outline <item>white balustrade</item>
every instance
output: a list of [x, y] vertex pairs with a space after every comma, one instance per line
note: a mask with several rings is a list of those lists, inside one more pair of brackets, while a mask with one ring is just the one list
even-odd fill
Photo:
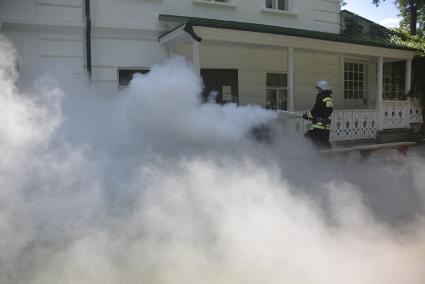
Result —
[[409, 106], [409, 101], [382, 101], [382, 110], [380, 114], [380, 118], [382, 125], [382, 129], [406, 128], [410, 127]]
[[[406, 128], [410, 127], [410, 123], [422, 123], [423, 121], [421, 106], [419, 100], [411, 100], [407, 101], [384, 101], [383, 104], [382, 112], [379, 116], [377, 110], [335, 110], [331, 116], [332, 122], [330, 134], [330, 141], [334, 142], [355, 140], [370, 139], [376, 138], [378, 127], [378, 116], [383, 125], [383, 129]], [[300, 118], [289, 118], [284, 120], [288, 131], [302, 134], [311, 128], [311, 122]]]
[[422, 112], [422, 108], [419, 100], [417, 99], [413, 99], [409, 101], [408, 108], [409, 122], [412, 123], [422, 123], [423, 121]]
[[376, 138], [377, 126], [377, 112], [374, 110], [335, 110], [332, 115], [332, 123], [330, 137], [330, 141], [345, 141], [349, 140], [372, 139]]

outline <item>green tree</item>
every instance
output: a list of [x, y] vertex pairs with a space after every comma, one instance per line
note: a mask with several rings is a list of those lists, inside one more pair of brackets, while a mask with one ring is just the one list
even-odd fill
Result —
[[[409, 31], [411, 35], [415, 35], [419, 33], [419, 34], [423, 35], [424, 29], [425, 4], [425, 0], [395, 0], [394, 2], [397, 6], [403, 19], [402, 18], [401, 27]], [[381, 3], [387, 0], [372, 0], [372, 3], [377, 6]]]

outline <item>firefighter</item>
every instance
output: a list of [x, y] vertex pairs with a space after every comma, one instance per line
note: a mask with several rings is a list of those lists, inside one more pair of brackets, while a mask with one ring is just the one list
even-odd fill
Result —
[[331, 96], [332, 92], [327, 81], [320, 80], [316, 83], [316, 87], [319, 92], [316, 97], [316, 101], [311, 111], [310, 111], [302, 115], [304, 119], [312, 121], [312, 129], [306, 132], [304, 136], [309, 139], [317, 146], [321, 148], [331, 148], [331, 145], [329, 141], [329, 138], [331, 123], [330, 117], [333, 111], [333, 101]]

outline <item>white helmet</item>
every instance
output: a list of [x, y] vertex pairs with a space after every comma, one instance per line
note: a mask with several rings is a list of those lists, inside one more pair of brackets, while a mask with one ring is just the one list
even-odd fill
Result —
[[315, 86], [318, 88], [323, 91], [327, 91], [330, 90], [330, 87], [327, 81], [322, 80], [318, 80], [320, 81], [317, 81]]

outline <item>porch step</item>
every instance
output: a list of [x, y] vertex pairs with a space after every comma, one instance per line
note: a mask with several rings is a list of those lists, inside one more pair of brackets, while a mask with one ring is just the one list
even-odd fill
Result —
[[392, 129], [380, 131], [378, 131], [376, 139], [378, 143], [389, 143], [401, 141], [417, 141], [418, 138], [416, 133], [415, 133], [413, 129], [403, 128], [399, 129]]

